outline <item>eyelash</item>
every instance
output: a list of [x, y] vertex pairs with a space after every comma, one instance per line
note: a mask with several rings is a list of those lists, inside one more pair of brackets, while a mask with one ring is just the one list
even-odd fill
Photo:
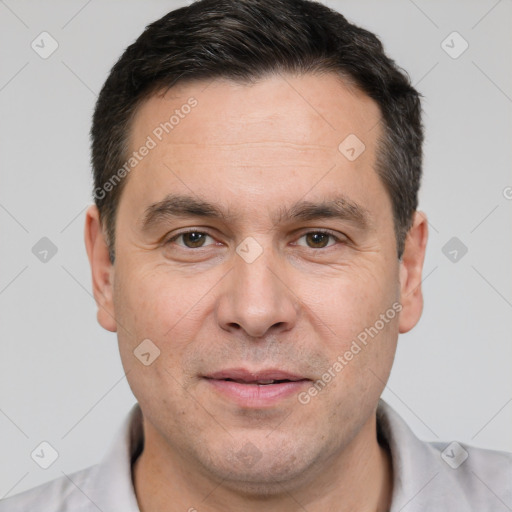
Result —
[[[327, 235], [334, 239], [337, 243], [343, 243], [347, 241], [342, 239], [333, 232], [329, 230], [321, 229], [317, 229], [315, 230], [308, 231], [300, 235], [299, 239], [309, 234], [320, 234]], [[164, 242], [163, 246], [169, 245], [175, 241], [181, 236], [185, 235], [189, 233], [197, 233], [207, 235], [213, 239], [214, 237], [207, 232], [192, 228], [188, 230], [180, 232], [174, 235], [169, 239]], [[192, 248], [184, 246], [178, 246], [186, 250], [193, 250], [202, 249], [206, 247], [201, 246], [197, 248]], [[310, 249], [315, 250], [327, 249], [333, 245], [328, 245], [328, 246], [319, 248], [305, 247]]]

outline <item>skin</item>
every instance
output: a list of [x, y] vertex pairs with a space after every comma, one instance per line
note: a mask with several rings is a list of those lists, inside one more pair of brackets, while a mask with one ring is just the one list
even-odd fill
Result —
[[[129, 384], [143, 411], [145, 446], [132, 471], [140, 510], [181, 511], [261, 510], [274, 511], [385, 511], [391, 501], [392, 471], [388, 450], [377, 442], [375, 411], [392, 366], [398, 335], [413, 329], [422, 312], [421, 276], [427, 238], [426, 215], [416, 211], [402, 260], [398, 260], [390, 197], [375, 171], [376, 143], [382, 134], [377, 103], [332, 75], [270, 75], [249, 86], [223, 80], [182, 84], [145, 102], [134, 117], [130, 141], [132, 151], [140, 147], [155, 128], [193, 95], [199, 104], [130, 172], [121, 197], [116, 222], [116, 261], [112, 265], [96, 206], [87, 211], [85, 235], [100, 325], [118, 335], [120, 353]], [[317, 381], [350, 346], [353, 340], [398, 301], [403, 309], [307, 404], [301, 404], [295, 394], [266, 407], [243, 407], [215, 391], [202, 376], [224, 368], [279, 368]], [[300, 200], [319, 202], [340, 194], [367, 211], [369, 222], [366, 230], [345, 219], [330, 218], [278, 221], [276, 213]], [[228, 220], [198, 217], [166, 218], [144, 231], [143, 220], [147, 208], [172, 193], [192, 195], [229, 210]], [[356, 134], [367, 149], [352, 162], [337, 149], [348, 134]], [[147, 337], [160, 349], [160, 357], [145, 367], [132, 352]], [[263, 253], [249, 264], [235, 250], [247, 236], [256, 239]], [[186, 227], [206, 234], [203, 247], [195, 248], [186, 236], [163, 244]], [[329, 243], [323, 248], [314, 234], [320, 229], [331, 230], [337, 238], [319, 238]], [[259, 455], [252, 465], [239, 454], [248, 446]]]

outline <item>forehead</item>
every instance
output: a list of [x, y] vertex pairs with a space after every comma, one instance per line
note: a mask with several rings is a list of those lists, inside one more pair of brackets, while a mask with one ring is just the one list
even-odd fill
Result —
[[[380, 120], [380, 112], [376, 103], [360, 90], [344, 82], [339, 76], [332, 73], [296, 75], [275, 74], [260, 78], [256, 82], [249, 84], [223, 79], [185, 83], [154, 95], [144, 102], [138, 110], [133, 122], [131, 142], [136, 143], [138, 138], [156, 130], [155, 137], [159, 137], [158, 124], [170, 121], [172, 127], [162, 134], [168, 143], [239, 143], [244, 141], [269, 140], [265, 135], [284, 128], [287, 133], [280, 133], [280, 139], [302, 144], [309, 142], [324, 145], [330, 145], [349, 133], [356, 133], [364, 139]], [[186, 128], [200, 126], [201, 133]]]
[[373, 100], [355, 88], [346, 86], [335, 74], [311, 75], [300, 76], [282, 75], [268, 76], [252, 84], [244, 84], [222, 79], [181, 84], [150, 98], [140, 106], [134, 118], [130, 135], [130, 153], [139, 151], [143, 146], [152, 147], [137, 164], [136, 172], [131, 172], [126, 188], [126, 200], [148, 204], [155, 202], [177, 189], [205, 197], [217, 196], [218, 200], [244, 200], [244, 195], [250, 194], [252, 198], [273, 201], [276, 206], [292, 197], [327, 193], [335, 187], [342, 187], [342, 192], [370, 203], [372, 194], [385, 192], [374, 170], [377, 143], [381, 133], [379, 108]]

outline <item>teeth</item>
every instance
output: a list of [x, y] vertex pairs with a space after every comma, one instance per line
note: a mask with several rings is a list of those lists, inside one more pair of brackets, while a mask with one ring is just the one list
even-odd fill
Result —
[[[272, 384], [277, 381], [273, 380], [275, 379], [268, 379], [266, 380], [261, 380], [250, 382], [243, 380], [234, 380], [234, 382], [237, 382], [241, 384], [258, 384], [263, 385], [268, 384]], [[233, 380], [231, 379], [226, 379], [229, 380]]]

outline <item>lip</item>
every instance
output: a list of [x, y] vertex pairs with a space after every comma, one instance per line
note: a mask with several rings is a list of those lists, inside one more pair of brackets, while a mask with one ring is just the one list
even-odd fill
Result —
[[[252, 371], [241, 368], [236, 368], [218, 371], [202, 377], [213, 392], [244, 408], [270, 408], [286, 398], [299, 393], [311, 380], [302, 376], [278, 369], [267, 369]], [[278, 382], [271, 384], [256, 384], [260, 380], [286, 380], [286, 382]]]
[[219, 371], [206, 375], [205, 378], [220, 380], [225, 379], [241, 380], [248, 382], [252, 382], [260, 380], [285, 380], [294, 381], [305, 380], [306, 378], [302, 376], [278, 369], [264, 369], [251, 371], [244, 368], [235, 368], [231, 369], [227, 369]]

